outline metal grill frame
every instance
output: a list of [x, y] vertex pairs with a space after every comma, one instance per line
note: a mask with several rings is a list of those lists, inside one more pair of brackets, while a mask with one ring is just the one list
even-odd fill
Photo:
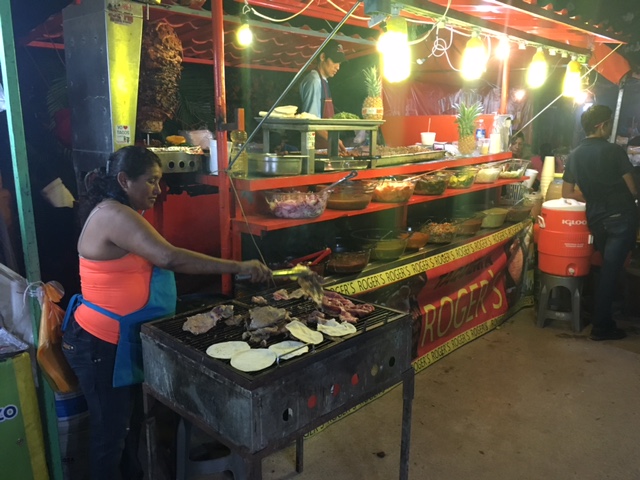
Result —
[[[411, 317], [405, 314], [377, 306], [372, 321], [366, 317], [355, 334], [344, 339], [331, 339], [310, 352], [253, 375], [246, 375], [236, 371], [225, 362], [208, 357], [204, 352], [183, 343], [159, 327], [174, 322], [182, 324], [188, 314], [143, 325], [142, 336], [146, 378], [143, 387], [146, 405], [148, 395], [160, 401], [198, 427], [226, 445], [243, 458], [252, 479], [261, 479], [261, 458], [296, 441], [300, 456], [298, 464], [302, 467], [301, 448], [304, 434], [399, 383], [403, 384], [403, 410], [400, 469], [400, 478], [407, 478], [411, 410], [414, 376], [410, 355], [411, 335]], [[310, 406], [310, 398], [315, 398], [315, 406]]]

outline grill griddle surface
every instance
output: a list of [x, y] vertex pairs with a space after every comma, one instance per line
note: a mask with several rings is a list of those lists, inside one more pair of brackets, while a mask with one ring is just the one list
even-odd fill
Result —
[[[278, 368], [278, 362], [266, 369], [256, 372], [242, 372], [230, 366], [230, 362], [226, 360], [214, 359], [206, 354], [207, 348], [216, 343], [242, 340], [242, 335], [246, 330], [244, 322], [238, 326], [229, 326], [221, 319], [214, 328], [198, 336], [182, 329], [187, 318], [196, 314], [210, 311], [215, 305], [210, 305], [205, 307], [183, 313], [174, 317], [153, 322], [148, 325], [165, 333], [188, 350], [196, 350], [207, 359], [202, 361], [213, 361], [216, 365], [225, 367], [239, 375], [249, 379], [256, 378]], [[323, 334], [323, 342], [317, 345], [309, 345], [310, 352], [301, 356], [282, 361], [280, 365], [289, 365], [302, 361], [309, 354], [327, 349], [334, 345], [347, 341], [357, 341], [357, 337], [368, 331], [400, 318], [406, 314], [374, 305], [375, 310], [370, 314], [359, 319], [356, 325], [356, 332], [347, 336], [336, 338]], [[273, 292], [279, 289], [273, 289], [258, 294], [267, 300], [268, 305], [278, 308], [284, 308], [289, 312], [291, 317], [295, 317], [304, 322], [309, 315], [318, 309], [312, 301], [305, 299], [298, 299], [273, 301]], [[261, 306], [251, 302], [251, 297], [245, 297], [224, 302], [216, 305], [234, 305], [234, 315], [248, 316], [249, 310]], [[271, 336], [267, 340], [267, 346], [283, 341], [289, 337], [284, 334]], [[345, 297], [356, 304], [366, 303], [356, 299]], [[297, 286], [287, 290], [291, 293]], [[254, 349], [259, 347], [250, 344]]]

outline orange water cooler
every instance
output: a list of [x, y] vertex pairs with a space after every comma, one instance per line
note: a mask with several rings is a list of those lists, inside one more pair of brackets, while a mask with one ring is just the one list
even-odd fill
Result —
[[[593, 250], [593, 238], [587, 226], [585, 203], [561, 198], [547, 201], [543, 203], [534, 234], [538, 245], [538, 267], [540, 271], [540, 289], [538, 299], [537, 326], [544, 327], [547, 319], [570, 321], [574, 331], [579, 332], [584, 328], [585, 322], [580, 312], [582, 292], [585, 277], [589, 274]], [[564, 301], [560, 291], [568, 292]]]
[[559, 276], [585, 276], [589, 273], [593, 251], [593, 238], [587, 226], [585, 203], [564, 199], [554, 199], [543, 203], [541, 213], [538, 217], [539, 232], [537, 233], [538, 239], [538, 266], [541, 272]]

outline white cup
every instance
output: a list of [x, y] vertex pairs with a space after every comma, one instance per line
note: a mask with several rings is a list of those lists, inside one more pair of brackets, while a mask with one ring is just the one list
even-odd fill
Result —
[[489, 150], [488, 153], [491, 154], [500, 153], [502, 150], [502, 146], [501, 137], [500, 133], [491, 133], [490, 136]]
[[436, 132], [422, 132], [420, 133], [421, 137], [421, 143], [422, 145], [431, 146], [434, 144], [436, 136]]
[[525, 176], [529, 177], [528, 179], [522, 182], [522, 184], [526, 186], [528, 188], [532, 188], [534, 182], [537, 177], [538, 173], [538, 171], [533, 169], [527, 169], [525, 172]]
[[[210, 142], [210, 146], [209, 150], [210, 150], [208, 170], [210, 174], [214, 175], [218, 175], [219, 166], [218, 165], [218, 159], [217, 140], [211, 138]], [[228, 156], [230, 155], [232, 143], [231, 141], [227, 141], [227, 152]]]
[[41, 193], [55, 208], [73, 208], [75, 199], [71, 193], [63, 183], [59, 177], [58, 177], [42, 189]]

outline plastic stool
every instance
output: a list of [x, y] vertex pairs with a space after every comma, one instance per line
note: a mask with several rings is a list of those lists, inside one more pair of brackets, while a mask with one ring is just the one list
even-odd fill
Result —
[[[585, 277], [574, 277], [558, 276], [540, 272], [540, 294], [538, 302], [537, 327], [543, 328], [547, 319], [554, 319], [566, 321], [570, 321], [574, 332], [580, 332], [584, 327], [584, 323], [581, 318], [580, 311], [582, 289]], [[549, 303], [552, 298], [552, 293], [557, 287], [562, 287], [568, 290], [571, 298], [570, 307], [570, 311], [560, 311], [551, 309]]]
[[176, 462], [176, 480], [188, 480], [205, 475], [210, 475], [227, 471], [232, 472], [234, 480], [242, 480], [246, 478], [246, 469], [244, 461], [242, 457], [230, 450], [226, 455], [216, 458], [210, 458], [199, 460], [191, 458], [192, 449], [191, 440], [192, 426], [190, 422], [181, 417], [177, 429]]

